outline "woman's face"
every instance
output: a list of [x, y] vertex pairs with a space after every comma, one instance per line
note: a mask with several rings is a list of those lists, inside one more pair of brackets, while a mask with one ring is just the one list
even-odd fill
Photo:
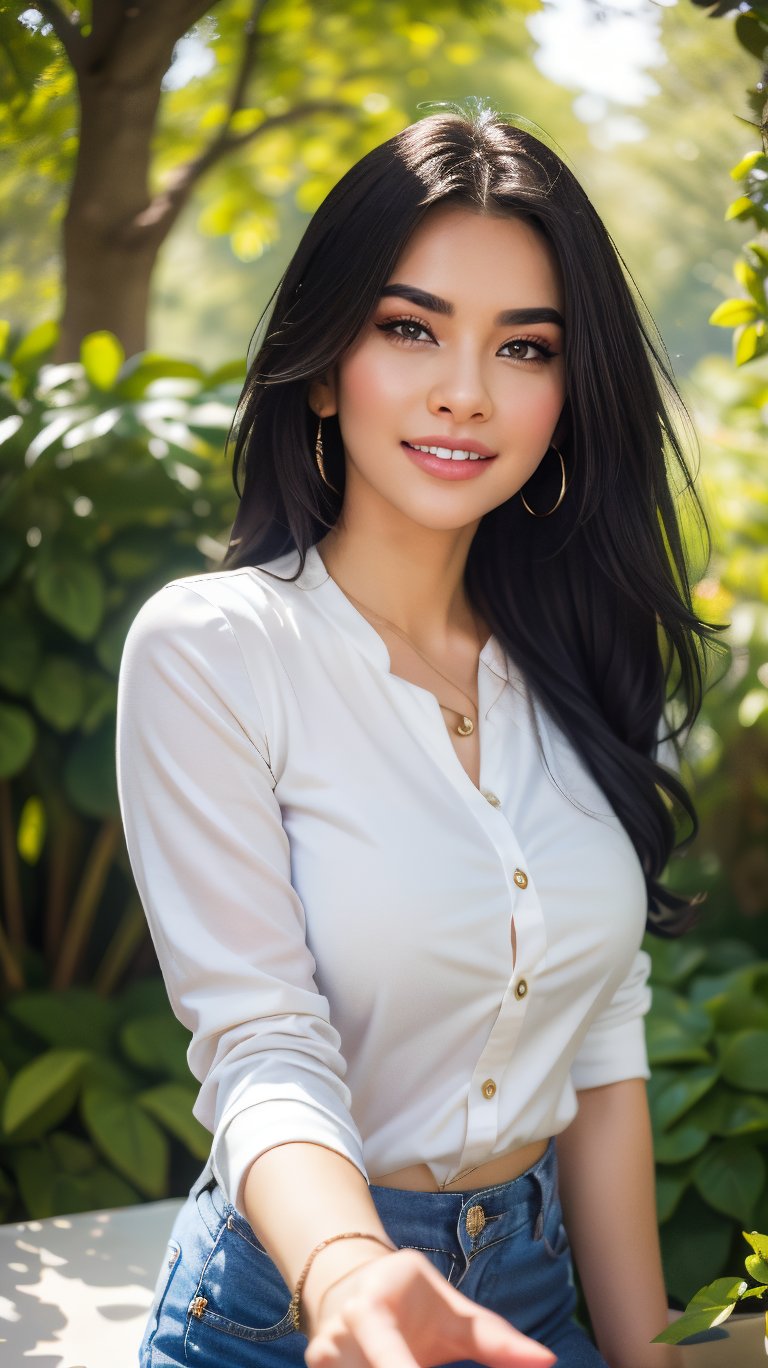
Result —
[[[547, 453], [565, 400], [561, 283], [554, 257], [543, 237], [520, 218], [483, 215], [465, 207], [445, 204], [429, 210], [396, 263], [372, 316], [325, 385], [315, 382], [309, 393], [314, 409], [324, 416], [337, 413], [346, 456], [345, 513], [361, 517], [383, 503], [420, 526], [448, 530], [468, 526], [517, 493]], [[476, 449], [484, 459], [420, 458], [415, 446], [440, 446], [442, 439], [466, 451]], [[502, 315], [525, 310], [525, 317], [503, 319]]]

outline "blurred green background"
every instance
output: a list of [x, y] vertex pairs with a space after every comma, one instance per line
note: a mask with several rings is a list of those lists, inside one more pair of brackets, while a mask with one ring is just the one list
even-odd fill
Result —
[[190, 1115], [196, 1089], [185, 1064], [186, 1035], [170, 1016], [127, 863], [115, 795], [114, 697], [123, 637], [138, 606], [167, 579], [216, 566], [236, 507], [224, 447], [255, 327], [312, 211], [352, 161], [420, 116], [420, 103], [481, 99], [553, 140], [593, 199], [663, 337], [694, 422], [687, 443], [714, 536], [710, 561], [691, 537], [697, 608], [708, 621], [728, 622], [727, 645], [683, 759], [702, 822], [697, 838], [669, 864], [670, 883], [709, 894], [700, 928], [680, 946], [651, 944], [657, 990], [650, 1028], [660, 1213], [669, 1290], [680, 1299], [730, 1265], [742, 1225], [768, 1227], [768, 1020], [768, 565], [766, 248], [768, 163], [760, 136], [768, 4], [740, 10], [688, 0], [511, 0], [416, 3], [163, 0], [152, 8], [60, 4], [0, 5], [0, 657], [0, 837], [3, 917], [0, 923], [0, 1219], [56, 1214], [185, 1192], [207, 1153], [208, 1137]]

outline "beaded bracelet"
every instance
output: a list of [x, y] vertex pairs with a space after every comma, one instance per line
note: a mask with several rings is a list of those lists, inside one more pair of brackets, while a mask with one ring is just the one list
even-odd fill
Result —
[[323, 1249], [334, 1242], [344, 1239], [356, 1238], [374, 1241], [393, 1252], [398, 1249], [395, 1245], [371, 1233], [353, 1231], [336, 1234], [320, 1242], [310, 1253], [300, 1274], [290, 1302], [289, 1309], [295, 1331], [300, 1329], [300, 1306], [301, 1296], [306, 1279], [314, 1258]]

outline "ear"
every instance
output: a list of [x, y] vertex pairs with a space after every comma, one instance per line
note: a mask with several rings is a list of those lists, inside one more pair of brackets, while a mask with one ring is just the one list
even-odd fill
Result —
[[337, 411], [335, 376], [330, 371], [311, 380], [308, 391], [308, 402], [310, 407], [319, 418], [329, 417]]

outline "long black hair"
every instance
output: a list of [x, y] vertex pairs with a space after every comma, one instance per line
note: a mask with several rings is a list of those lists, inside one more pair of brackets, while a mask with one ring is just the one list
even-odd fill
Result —
[[[326, 473], [337, 494], [323, 482], [313, 456], [317, 421], [307, 402], [310, 380], [331, 370], [363, 329], [409, 237], [431, 207], [449, 200], [481, 212], [522, 216], [548, 241], [556, 256], [564, 285], [566, 322], [564, 436], [558, 440], [567, 472], [567, 495], [552, 517], [531, 517], [516, 496], [483, 516], [470, 548], [465, 573], [467, 595], [585, 763], [634, 843], [648, 883], [648, 929], [665, 936], [678, 934], [694, 921], [697, 897], [683, 898], [658, 883], [674, 847], [689, 844], [699, 827], [694, 804], [679, 776], [654, 758], [666, 701], [675, 699], [676, 724], [669, 734], [675, 754], [699, 712], [707, 679], [707, 648], [714, 650], [720, 625], [705, 623], [694, 612], [677, 505], [682, 505], [708, 559], [711, 537], [671, 414], [687, 419], [664, 351], [609, 234], [572, 172], [549, 146], [489, 108], [453, 109], [424, 117], [370, 152], [346, 173], [316, 211], [283, 277], [235, 414], [234, 483], [241, 500], [223, 566], [262, 565], [290, 550], [299, 550], [298, 576], [308, 551], [337, 520], [343, 499], [345, 458], [337, 418], [323, 420]], [[525, 493], [534, 510], [554, 504], [562, 473], [556, 468], [554, 486], [541, 485], [545, 460]]]

